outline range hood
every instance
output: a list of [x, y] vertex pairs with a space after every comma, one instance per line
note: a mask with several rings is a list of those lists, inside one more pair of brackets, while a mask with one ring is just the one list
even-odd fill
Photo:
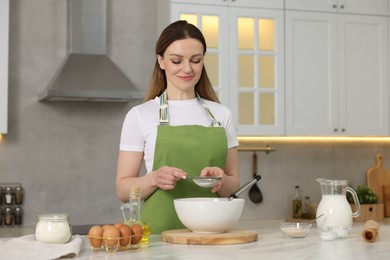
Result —
[[71, 101], [94, 102], [127, 102], [133, 99], [143, 99], [145, 93], [138, 90], [126, 76], [113, 62], [108, 56], [106, 52], [107, 38], [106, 40], [107, 6], [106, 0], [67, 0], [68, 8], [67, 13], [68, 25], [68, 54], [64, 61], [46, 89], [38, 96], [39, 101]]

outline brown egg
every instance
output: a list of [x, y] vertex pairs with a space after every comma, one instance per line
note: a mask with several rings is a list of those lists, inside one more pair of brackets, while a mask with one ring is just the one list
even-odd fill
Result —
[[104, 229], [103, 234], [103, 238], [105, 242], [106, 245], [111, 247], [117, 245], [120, 237], [120, 233], [118, 229], [113, 226], [108, 226]]
[[100, 248], [102, 244], [103, 230], [104, 229], [100, 226], [96, 225], [90, 228], [88, 234], [91, 246], [94, 248]]
[[112, 227], [110, 226], [112, 225], [106, 224], [102, 226], [103, 230], [104, 230], [108, 227]]
[[114, 227], [118, 229], [120, 228], [118, 227], [124, 223], [117, 223], [113, 225], [115, 226]]
[[136, 224], [134, 224], [130, 226], [132, 230], [133, 234], [134, 235], [132, 240], [131, 243], [131, 244], [135, 245], [133, 244], [138, 244], [142, 238], [143, 232], [143, 230], [141, 226]]
[[121, 246], [125, 247], [126, 246], [130, 243], [132, 238], [131, 237], [133, 233], [131, 228], [128, 225], [124, 224], [120, 224], [118, 228], [120, 232], [121, 237], [120, 242], [119, 242]]

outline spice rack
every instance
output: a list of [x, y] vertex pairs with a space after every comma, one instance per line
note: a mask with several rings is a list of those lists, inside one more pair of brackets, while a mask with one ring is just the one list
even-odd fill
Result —
[[18, 226], [22, 225], [23, 221], [23, 194], [24, 192], [21, 183], [0, 183], [0, 227], [14, 226]]

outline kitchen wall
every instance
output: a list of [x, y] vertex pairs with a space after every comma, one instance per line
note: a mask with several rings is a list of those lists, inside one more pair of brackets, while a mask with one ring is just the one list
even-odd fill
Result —
[[[66, 55], [66, 0], [12, 0], [10, 7], [9, 132], [0, 143], [0, 182], [21, 182], [25, 190], [25, 225], [34, 225], [38, 214], [48, 212], [69, 212], [72, 224], [103, 223], [120, 221], [118, 208], [121, 204], [115, 196], [115, 184], [116, 164], [121, 126], [125, 115], [130, 108], [141, 101], [136, 101], [125, 104], [83, 103], [39, 103], [36, 96], [46, 87]], [[352, 186], [365, 183], [365, 176], [367, 169], [375, 165], [375, 153], [382, 152], [385, 166], [390, 168], [390, 145], [383, 143], [340, 143], [300, 142], [284, 143], [277, 141], [264, 142], [263, 145], [270, 145], [277, 150], [268, 154], [258, 152], [258, 171], [263, 177], [259, 184], [265, 200], [260, 204], [252, 204], [248, 198], [247, 193], [242, 196], [247, 199], [242, 219], [265, 219], [289, 217], [295, 184], [301, 186], [303, 195], [309, 195], [314, 202], [320, 199], [319, 185], [315, 181], [316, 177], [325, 177], [337, 179], [348, 179]], [[146, 89], [154, 62], [154, 46], [157, 36], [157, 0], [109, 0], [109, 48], [108, 53], [111, 58], [139, 89]], [[239, 152], [241, 183], [248, 181], [251, 177], [251, 152]]]

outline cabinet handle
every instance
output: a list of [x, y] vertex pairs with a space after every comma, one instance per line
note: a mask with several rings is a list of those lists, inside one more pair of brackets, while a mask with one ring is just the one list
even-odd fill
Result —
[[342, 5], [341, 4], [340, 9], [344, 9], [344, 5]]
[[334, 8], [337, 8], [337, 6], [338, 5], [334, 4], [333, 3], [332, 8], [336, 9]]
[[335, 132], [338, 132], [338, 129], [336, 128], [335, 127], [333, 131]]
[[341, 132], [345, 132], [345, 129], [343, 128], [342, 127]]

